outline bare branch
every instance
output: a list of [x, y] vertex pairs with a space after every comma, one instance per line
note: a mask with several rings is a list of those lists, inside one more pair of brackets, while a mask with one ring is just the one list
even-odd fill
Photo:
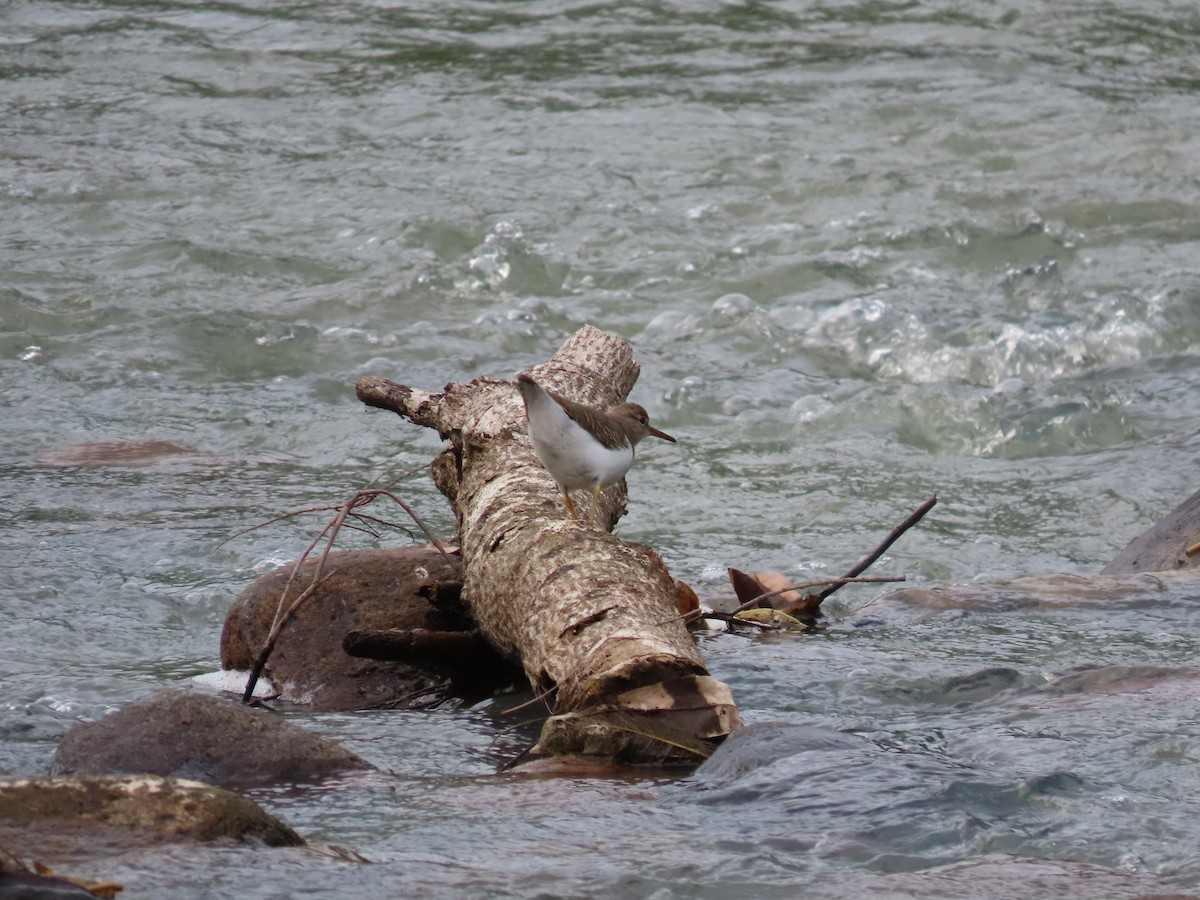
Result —
[[314, 594], [319, 586], [335, 574], [331, 572], [319, 579], [314, 578], [313, 582], [300, 594], [282, 616], [278, 615], [251, 670], [243, 695], [243, 703], [252, 703], [254, 689], [273, 650], [284, 625], [306, 600]]
[[500, 711], [502, 715], [507, 715], [519, 711], [535, 704], [545, 699], [557, 690], [557, 685], [554, 685], [549, 688], [535, 695], [529, 700], [512, 707], [507, 708]]
[[[848, 583], [887, 583], [902, 582], [907, 579], [903, 576], [898, 577], [878, 576], [843, 576], [843, 577], [804, 582], [761, 594], [741, 604], [734, 613], [740, 612], [754, 607], [762, 601], [792, 591], [798, 591], [822, 585], [832, 585], [839, 587]], [[819, 595], [822, 599], [826, 594]]]
[[[894, 529], [876, 549], [846, 573], [846, 578], [850, 579], [860, 574], [881, 557], [900, 536], [919, 522], [937, 503], [937, 496], [934, 495]], [[818, 595], [818, 602], [822, 601], [848, 581], [833, 584]]]
[[380, 494], [389, 498], [399, 505], [413, 520], [417, 524], [433, 546], [446, 557], [448, 558], [449, 554], [438, 540], [411, 507], [390, 491], [381, 491]]
[[218, 543], [214, 549], [219, 549], [227, 543], [237, 538], [254, 531], [293, 517], [316, 512], [327, 512], [337, 510], [341, 506], [316, 506], [287, 512], [251, 526], [236, 531]]
[[[374, 528], [348, 523], [350, 517], [360, 521], [384, 521], [355, 511], [382, 496], [388, 497], [404, 509], [425, 533], [433, 545], [444, 557], [449, 558], [449, 554], [407, 503], [401, 500], [391, 489], [401, 478], [390, 484], [387, 489], [366, 489], [358, 491], [338, 507], [321, 507], [326, 510], [337, 509], [336, 515], [324, 525], [310, 542], [294, 565], [282, 592], [269, 633], [249, 675], [243, 697], [243, 703], [252, 702], [254, 689], [285, 625], [296, 612], [333, 573], [325, 573], [324, 568], [339, 533], [343, 527], [378, 536]], [[310, 583], [291, 604], [285, 607], [285, 602], [301, 566], [324, 539], [325, 545]], [[296, 514], [290, 513], [270, 521], [278, 521]]]

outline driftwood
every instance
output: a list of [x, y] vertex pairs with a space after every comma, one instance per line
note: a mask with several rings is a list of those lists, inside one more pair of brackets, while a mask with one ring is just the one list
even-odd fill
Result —
[[[522, 402], [513, 382], [483, 378], [432, 393], [367, 376], [357, 382], [358, 397], [368, 405], [393, 411], [417, 424], [435, 429], [451, 444], [432, 464], [436, 484], [450, 501], [457, 516], [464, 575], [463, 594], [484, 637], [504, 655], [520, 663], [535, 693], [551, 699], [553, 715], [544, 727], [535, 754], [596, 754], [641, 762], [704, 757], [741, 722], [727, 686], [711, 678], [675, 606], [676, 586], [659, 556], [649, 548], [619, 540], [607, 531], [623, 512], [627, 497], [624, 481], [606, 490], [599, 501], [594, 529], [570, 519], [552, 479], [539, 462], [526, 435]], [[640, 372], [627, 341], [588, 326], [574, 334], [551, 360], [529, 370], [538, 382], [571, 399], [605, 408], [624, 401]]]

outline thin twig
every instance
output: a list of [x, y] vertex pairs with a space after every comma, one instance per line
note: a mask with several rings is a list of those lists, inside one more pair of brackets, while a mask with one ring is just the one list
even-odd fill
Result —
[[[392, 490], [395, 486], [413, 476], [432, 466], [433, 460], [430, 460], [400, 475], [395, 478], [385, 486], [387, 490]], [[381, 479], [384, 473], [382, 472], [369, 484], [373, 484]]]
[[[937, 496], [934, 495], [894, 529], [876, 549], [846, 573], [847, 579], [859, 575], [883, 555], [887, 550], [901, 535], [920, 521], [937, 503]], [[832, 585], [824, 591], [818, 594], [818, 602], [822, 601], [847, 582], [843, 582]]]
[[[391, 699], [388, 703], [388, 708], [402, 708], [407, 710], [416, 708], [427, 709], [436, 708], [446, 701], [447, 697], [446, 690], [436, 685], [419, 688], [397, 697]], [[410, 702], [426, 694], [431, 695], [432, 699], [418, 707]]]
[[[343, 504], [318, 506], [286, 512], [254, 525], [237, 531], [227, 537], [217, 544], [214, 549], [218, 549], [231, 540], [259, 529], [297, 516], [315, 512], [326, 512], [340, 510]], [[430, 467], [432, 460], [395, 478], [381, 490], [391, 493], [395, 486], [416, 474]], [[372, 490], [369, 486], [379, 482], [385, 473], [380, 471], [367, 485], [362, 492]]]
[[251, 670], [243, 695], [243, 704], [252, 702], [254, 689], [272, 652], [284, 625], [301, 605], [305, 601], [316, 592], [317, 588], [335, 574], [332, 571], [319, 580], [314, 580], [295, 600], [282, 616], [278, 616], [270, 631], [262, 649]]
[[301, 567], [313, 550], [325, 535], [330, 534], [330, 539], [313, 578], [314, 583], [320, 576], [324, 560], [328, 556], [329, 548], [340, 524], [344, 520], [345, 512], [339, 507], [339, 513], [334, 519], [326, 523], [305, 549], [293, 566], [280, 598], [272, 624], [272, 631], [281, 626], [281, 619], [287, 618], [284, 614], [284, 602]]
[[[348, 521], [344, 523], [343, 528], [363, 534], [374, 539], [379, 539], [382, 533], [373, 527], [352, 523]], [[352, 518], [357, 520], [358, 516], [352, 514]]]
[[243, 529], [236, 531], [218, 543], [214, 549], [219, 549], [227, 543], [241, 536], [276, 523], [290, 518], [315, 512], [326, 512], [340, 509], [340, 505], [332, 506], [319, 506], [290, 511], [276, 516]]
[[[326, 524], [311, 542], [295, 564], [283, 591], [266, 641], [251, 670], [243, 696], [243, 703], [250, 703], [253, 698], [253, 690], [286, 623], [305, 601], [315, 593], [317, 588], [330, 577], [323, 574], [325, 564], [332, 549], [334, 540], [351, 508], [353, 500], [342, 505], [334, 519]], [[311, 552], [327, 533], [328, 537], [309, 586], [284, 610], [283, 604], [291, 585], [303, 563]]]
[[413, 520], [417, 524], [433, 546], [448, 560], [450, 555], [421, 519], [409, 505], [389, 490], [379, 492], [382, 496], [387, 496], [400, 506]]
[[711, 751], [671, 740], [665, 737], [641, 730], [621, 720], [625, 717], [613, 716], [613, 726], [652, 741], [658, 742], [692, 754], [706, 760], [711, 755]]
[[501, 715], [507, 715], [521, 710], [527, 708], [544, 699], [557, 690], [557, 683], [544, 691], [532, 697], [531, 699], [516, 706], [501, 710]]
[[376, 525], [391, 528], [398, 530], [408, 531], [407, 527], [397, 522], [378, 516], [371, 515], [361, 512], [356, 512], [352, 514], [355, 519], [363, 523], [364, 529], [369, 522], [372, 526]]
[[[834, 589], [848, 583], [889, 583], [906, 581], [906, 577], [872, 576], [862, 576], [849, 575], [836, 578], [824, 579], [802, 583], [764, 593], [742, 603], [735, 612], [740, 612], [751, 608], [762, 601], [788, 592], [801, 590], [822, 585], [833, 585]], [[823, 598], [826, 594], [818, 595]]]
[[277, 624], [282, 625], [281, 619], [285, 620], [291, 616], [300, 604], [300, 599], [294, 602], [282, 616], [283, 601], [302, 564], [321, 540], [328, 535], [324, 548], [313, 576], [313, 581], [306, 593], [311, 597], [311, 590], [322, 577], [324, 566], [332, 549], [335, 538], [345, 523], [353, 508], [360, 503], [364, 492], [359, 491], [345, 503], [338, 507], [338, 514], [322, 528], [308, 545], [293, 567], [292, 573], [281, 597], [273, 625], [273, 630]]
[[[323, 507], [323, 509], [337, 509], [337, 514], [318, 531], [294, 565], [280, 597], [269, 633], [248, 677], [243, 696], [243, 703], [252, 702], [254, 689], [285, 625], [298, 610], [334, 573], [325, 574], [324, 569], [338, 534], [343, 527], [370, 533], [376, 532], [347, 522], [349, 517], [361, 518], [362, 514], [354, 511], [381, 496], [386, 496], [401, 506], [421, 528], [434, 546], [444, 557], [449, 558], [448, 553], [411, 508], [389, 489], [398, 482], [393, 481], [388, 489], [370, 489], [357, 491], [350, 499], [336, 507]], [[311, 582], [289, 606], [284, 606], [289, 591], [303, 564], [323, 539], [325, 545], [316, 565]], [[295, 514], [287, 514], [271, 521], [278, 521]]]
[[737, 613], [751, 608], [756, 604], [766, 599], [789, 592], [826, 584], [863, 583], [889, 583], [906, 581], [905, 577], [864, 576], [860, 577], [843, 577], [804, 582], [761, 594], [743, 603], [731, 613], [708, 613], [702, 610], [693, 610], [657, 623], [658, 627], [682, 619], [686, 624], [701, 618], [713, 618], [721, 620], [726, 616], [735, 617]]
[[511, 725], [496, 732], [489, 744], [489, 750], [494, 750], [496, 745], [500, 738], [533, 724], [544, 722], [546, 717], [525, 720]]

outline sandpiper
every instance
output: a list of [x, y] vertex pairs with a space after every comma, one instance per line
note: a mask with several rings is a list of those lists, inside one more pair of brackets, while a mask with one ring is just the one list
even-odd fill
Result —
[[568, 491], [587, 487], [592, 493], [591, 524], [595, 521], [596, 507], [601, 489], [619, 481], [633, 464], [635, 445], [648, 434], [675, 443], [675, 438], [651, 426], [645, 408], [635, 403], [622, 403], [605, 411], [569, 400], [543, 388], [529, 376], [523, 373], [517, 376], [517, 384], [525, 404], [529, 434], [538, 457], [561, 489], [564, 501], [573, 519], [579, 520]]

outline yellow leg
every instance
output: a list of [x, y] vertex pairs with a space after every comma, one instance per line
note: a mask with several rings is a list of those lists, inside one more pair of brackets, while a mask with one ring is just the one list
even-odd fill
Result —
[[578, 520], [578, 516], [568, 492], [565, 488], [563, 491], [563, 498], [566, 506], [573, 519]]

